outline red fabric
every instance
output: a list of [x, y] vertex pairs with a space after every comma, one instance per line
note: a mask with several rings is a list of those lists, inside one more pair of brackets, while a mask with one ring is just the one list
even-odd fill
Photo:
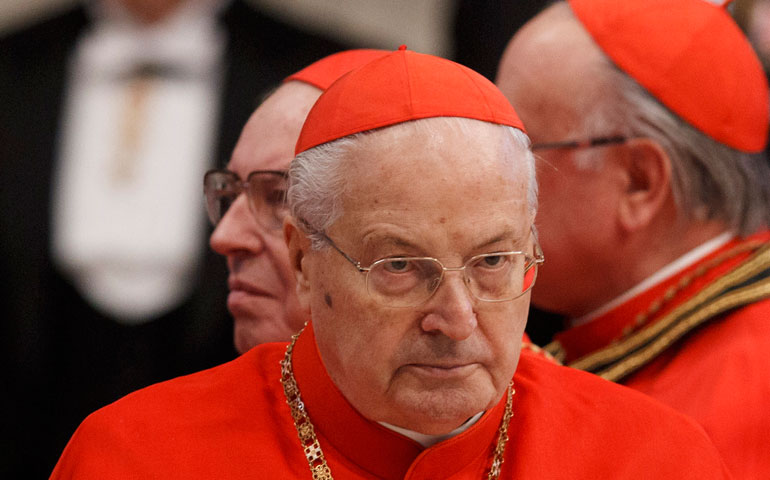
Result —
[[[736, 479], [767, 479], [770, 475], [770, 364], [770, 300], [764, 300], [715, 318], [667, 350], [653, 361], [620, 383], [646, 394], [686, 414], [701, 424], [712, 439]], [[684, 271], [641, 294], [589, 323], [563, 332], [556, 337], [567, 352], [569, 362], [604, 347], [621, 338], [623, 328], [632, 326], [637, 315], [647, 310], [653, 300], [662, 296], [668, 286], [677, 284], [680, 279], [724, 252], [736, 247], [741, 241], [735, 240]], [[744, 254], [727, 261], [712, 269], [670, 300], [658, 314], [650, 318], [646, 325], [653, 323], [700, 291], [707, 283], [729, 271], [749, 255]], [[770, 241], [770, 232], [763, 232], [745, 241]]]
[[375, 60], [341, 78], [325, 91], [317, 101], [309, 113], [299, 137], [295, 150], [297, 154], [315, 146], [356, 133], [418, 119], [444, 116], [470, 118], [510, 126], [524, 130], [523, 124], [509, 102], [491, 82], [471, 69], [448, 60], [400, 49], [385, 56]]
[[331, 84], [343, 75], [348, 72], [385, 55], [390, 51], [370, 49], [354, 49], [335, 53], [317, 61], [285, 79], [284, 82], [295, 81], [300, 81], [316, 87], [323, 91], [327, 89]]
[[768, 84], [760, 62], [746, 38], [724, 8], [703, 0], [568, 0], [571, 8], [598, 45], [619, 67], [643, 86], [661, 102], [689, 123], [714, 139], [737, 150], [756, 152], [764, 150], [768, 131]]
[[[311, 475], [281, 388], [279, 363], [285, 352], [285, 343], [262, 344], [226, 365], [145, 388], [89, 416], [73, 435], [53, 473], [51, 479], [128, 479], [155, 478], [170, 479], [253, 478], [310, 479]], [[723, 464], [705, 434], [692, 421], [632, 391], [582, 372], [557, 366], [530, 352], [523, 352], [515, 378], [514, 415], [511, 423], [501, 478], [538, 479], [727, 479]], [[307, 328], [295, 346], [294, 363], [296, 378], [332, 474], [337, 479], [485, 479], [503, 408], [503, 400], [464, 433], [426, 449], [407, 438], [364, 419], [345, 401], [321, 366], [311, 327]]]

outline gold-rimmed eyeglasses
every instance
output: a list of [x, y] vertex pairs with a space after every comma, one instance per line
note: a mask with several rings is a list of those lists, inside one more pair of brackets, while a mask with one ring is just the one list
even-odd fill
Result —
[[364, 267], [343, 251], [323, 232], [317, 232], [338, 252], [360, 272], [366, 274], [366, 287], [369, 295], [382, 305], [398, 308], [418, 306], [426, 301], [436, 292], [442, 281], [446, 272], [453, 271], [461, 272], [465, 285], [476, 299], [486, 302], [503, 302], [512, 300], [524, 294], [532, 288], [536, 279], [538, 266], [544, 262], [544, 257], [535, 236], [531, 253], [519, 251], [507, 251], [487, 253], [473, 256], [460, 267], [445, 267], [438, 259], [431, 257], [389, 257], [376, 260], [368, 267]]
[[207, 172], [204, 177], [204, 190], [208, 216], [214, 227], [218, 224], [241, 193], [246, 193], [251, 211], [259, 224], [272, 231], [278, 231], [282, 228], [283, 220], [288, 213], [285, 201], [285, 196], [287, 188], [287, 172], [280, 170], [258, 170], [251, 172], [244, 181], [234, 172], [224, 169], [215, 169]]

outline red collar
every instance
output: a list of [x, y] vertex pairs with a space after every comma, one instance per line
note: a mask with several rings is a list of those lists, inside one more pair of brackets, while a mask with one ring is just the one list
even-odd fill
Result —
[[504, 410], [505, 395], [496, 406], [481, 417], [476, 424], [461, 434], [426, 449], [414, 441], [365, 418], [354, 409], [343, 396], [326, 372], [316, 346], [312, 324], [308, 324], [296, 343], [293, 352], [293, 367], [296, 381], [308, 413], [322, 446], [327, 442], [336, 450], [363, 469], [380, 478], [399, 479], [424, 469], [432, 473], [432, 478], [447, 478], [473, 463], [482, 460], [487, 468], [491, 462], [490, 453], [497, 438], [497, 433]]
[[[764, 231], [744, 239], [736, 238], [709, 255], [682, 271], [645, 291], [588, 323], [571, 328], [554, 336], [554, 340], [558, 341], [566, 355], [563, 363], [568, 364], [624, 338], [629, 334], [654, 323], [678, 305], [690, 298], [715, 279], [730, 271], [743, 261], [751, 254], [751, 250], [731, 256], [727, 253], [743, 246], [749, 246], [753, 243], [770, 241], [770, 232]], [[720, 262], [720, 256], [729, 255]], [[684, 282], [687, 286], [681, 286], [679, 282]]]

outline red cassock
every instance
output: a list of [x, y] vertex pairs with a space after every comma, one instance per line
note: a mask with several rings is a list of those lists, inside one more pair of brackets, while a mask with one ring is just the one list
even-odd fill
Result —
[[770, 324], [770, 232], [763, 232], [745, 239], [735, 239], [690, 267], [586, 324], [562, 332], [546, 349], [569, 366], [593, 372], [642, 392], [686, 414], [700, 423], [712, 439], [736, 479], [770, 479]]
[[[249, 478], [312, 479], [282, 388], [280, 364], [287, 344], [277, 343], [258, 346], [237, 359], [219, 367], [151, 386], [132, 394], [90, 415], [75, 432], [52, 474], [52, 479], [245, 479]], [[514, 382], [513, 415], [500, 479], [728, 479], [724, 464], [703, 430], [688, 418], [636, 392], [583, 372], [556, 365], [533, 352], [523, 351]], [[426, 449], [414, 441], [362, 417], [343, 397], [327, 375], [316, 349], [312, 326], [307, 327], [294, 346], [293, 363], [295, 378], [332, 474], [337, 479], [486, 479], [504, 410], [505, 398], [465, 432]]]

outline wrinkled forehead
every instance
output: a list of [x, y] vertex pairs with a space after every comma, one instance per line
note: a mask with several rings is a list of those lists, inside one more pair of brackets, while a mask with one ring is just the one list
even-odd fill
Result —
[[523, 221], [517, 216], [526, 214], [528, 175], [526, 148], [516, 144], [508, 128], [476, 120], [441, 117], [408, 122], [358, 136], [346, 153], [343, 168], [349, 180], [343, 201], [345, 212], [365, 219], [412, 223], [439, 223], [449, 229], [455, 223], [463, 225], [483, 223], [485, 218], [516, 217], [516, 222]]
[[[512, 134], [512, 128], [477, 120], [458, 117], [434, 117], [405, 122], [353, 136], [346, 153], [344, 160], [349, 168], [371, 172], [390, 170], [406, 172], [433, 171], [445, 177], [459, 170], [479, 171], [497, 167], [502, 175], [514, 174], [511, 164], [526, 162], [526, 146], [518, 144]], [[428, 179], [423, 176], [414, 178], [414, 183], [418, 184]]]

